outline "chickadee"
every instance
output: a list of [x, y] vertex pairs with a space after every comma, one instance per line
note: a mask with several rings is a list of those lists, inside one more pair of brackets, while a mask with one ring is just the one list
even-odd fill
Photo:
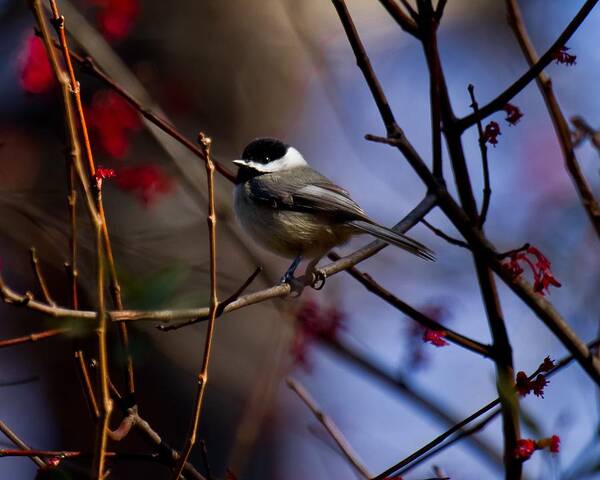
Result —
[[282, 279], [283, 282], [292, 282], [294, 273], [302, 258], [312, 259], [307, 268], [307, 273], [314, 273], [316, 264], [332, 248], [346, 242], [353, 235], [367, 233], [425, 259], [434, 260], [433, 252], [422, 244], [406, 236], [379, 225], [369, 218], [363, 209], [351, 199], [349, 193], [310, 167], [298, 150], [274, 138], [257, 138], [246, 146], [240, 159], [232, 162], [239, 166], [234, 193], [234, 207], [238, 220], [249, 235], [262, 246], [275, 253], [294, 260]]

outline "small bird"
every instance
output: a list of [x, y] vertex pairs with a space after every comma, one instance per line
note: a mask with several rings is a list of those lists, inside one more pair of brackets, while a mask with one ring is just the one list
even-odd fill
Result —
[[402, 234], [393, 231], [374, 222], [357, 203], [352, 200], [349, 193], [310, 167], [298, 150], [275, 138], [258, 138], [249, 143], [244, 149], [240, 159], [232, 161], [239, 166], [234, 193], [234, 208], [240, 224], [251, 237], [265, 248], [284, 257], [295, 258], [281, 281], [293, 284], [295, 271], [302, 259], [312, 259], [306, 270], [307, 274], [312, 273], [316, 282], [320, 275], [315, 268], [320, 259], [334, 247], [343, 244], [354, 235], [367, 233], [425, 259], [434, 260], [433, 252], [422, 244]]

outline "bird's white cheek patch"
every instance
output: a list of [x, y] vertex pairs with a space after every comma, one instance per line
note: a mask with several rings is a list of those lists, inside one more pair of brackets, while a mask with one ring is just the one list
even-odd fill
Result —
[[307, 163], [299, 152], [294, 147], [289, 147], [287, 153], [281, 158], [275, 161], [265, 164], [251, 161], [246, 164], [249, 167], [257, 171], [265, 173], [271, 173], [285, 170], [297, 167], [306, 166]]

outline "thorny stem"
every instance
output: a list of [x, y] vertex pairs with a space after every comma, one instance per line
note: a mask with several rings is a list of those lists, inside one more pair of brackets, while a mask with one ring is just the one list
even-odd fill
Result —
[[174, 469], [173, 480], [178, 480], [183, 470], [185, 464], [195, 443], [208, 379], [208, 372], [219, 301], [217, 295], [216, 230], [217, 222], [215, 206], [214, 183], [214, 176], [215, 168], [210, 154], [211, 139], [200, 133], [198, 137], [206, 162], [206, 170], [208, 190], [208, 212], [207, 219], [209, 238], [210, 276], [210, 295], [209, 318], [201, 369], [197, 377], [198, 385], [193, 415], [184, 448]]
[[[491, 198], [490, 176], [489, 174], [488, 151], [484, 136], [484, 132], [481, 119], [477, 117], [478, 142], [481, 155], [483, 175], [484, 184], [483, 191], [483, 197], [481, 210], [479, 217], [478, 225], [480, 229], [484, 226], [486, 220]], [[477, 114], [479, 110], [478, 104], [475, 97], [473, 84], [468, 84], [468, 90], [471, 100], [471, 106], [475, 114]]]
[[[580, 168], [574, 149], [570, 129], [554, 93], [551, 80], [548, 75], [541, 70], [536, 79], [540, 91], [543, 97], [554, 126], [559, 142], [566, 166], [579, 196], [581, 202], [599, 238], [600, 238], [600, 206]], [[506, 5], [508, 12], [509, 23], [525, 57], [530, 66], [534, 65], [539, 61], [535, 49], [527, 32], [517, 0], [506, 0]]]
[[[52, 22], [59, 38], [59, 43], [67, 69], [72, 94], [75, 99], [78, 118], [82, 134], [90, 178], [94, 178], [96, 169], [91, 147], [80, 91], [80, 86], [75, 76], [65, 32], [65, 18], [60, 14], [55, 0], [49, 0], [53, 17]], [[118, 278], [101, 194], [101, 188], [96, 188], [96, 207], [99, 215], [102, 238], [106, 255], [106, 259], [109, 269], [110, 289], [114, 304], [117, 310], [122, 310], [123, 306]], [[119, 325], [119, 335], [126, 358], [126, 375], [129, 393], [133, 395], [135, 391], [135, 385], [133, 369], [133, 362], [129, 345], [129, 337], [126, 325]]]
[[302, 385], [292, 378], [288, 378], [286, 381], [288, 387], [293, 391], [308, 408], [329, 434], [336, 444], [344, 456], [356, 471], [363, 477], [368, 480], [371, 476], [368, 470], [364, 465], [362, 461], [331, 418], [324, 413], [306, 389]]

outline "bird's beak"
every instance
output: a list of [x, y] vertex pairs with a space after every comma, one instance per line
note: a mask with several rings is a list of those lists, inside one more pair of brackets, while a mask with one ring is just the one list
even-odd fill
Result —
[[232, 164], [233, 163], [238, 166], [245, 166], [249, 163], [245, 160], [241, 159], [236, 159], [238, 160], [233, 160]]

